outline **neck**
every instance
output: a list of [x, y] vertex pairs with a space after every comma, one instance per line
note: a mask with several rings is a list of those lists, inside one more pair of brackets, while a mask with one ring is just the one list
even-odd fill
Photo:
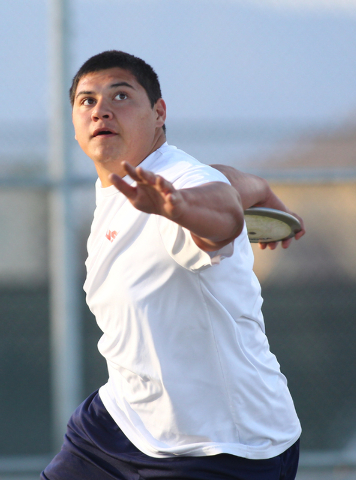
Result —
[[166, 138], [164, 133], [161, 128], [162, 133], [155, 139], [151, 148], [147, 149], [145, 153], [137, 157], [133, 158], [128, 155], [126, 158], [121, 157], [104, 163], [96, 162], [95, 163], [96, 170], [101, 183], [104, 188], [111, 186], [112, 184], [108, 177], [111, 173], [115, 173], [121, 177], [123, 177], [127, 174], [123, 168], [122, 163], [124, 161], [135, 167], [136, 167], [143, 161], [151, 154], [159, 148], [166, 142]]

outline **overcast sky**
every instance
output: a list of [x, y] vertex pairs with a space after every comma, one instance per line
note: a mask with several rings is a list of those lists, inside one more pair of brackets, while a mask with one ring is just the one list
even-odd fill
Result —
[[[108, 49], [120, 49], [141, 57], [151, 64], [158, 73], [168, 109], [168, 140], [208, 163], [216, 160], [237, 165], [250, 165], [250, 158], [260, 160], [275, 148], [276, 137], [285, 139], [284, 126], [299, 135], [298, 124], [312, 131], [322, 125], [342, 123], [356, 113], [356, 0], [70, 0], [71, 76], [89, 56]], [[0, 20], [0, 62], [1, 70], [0, 151], [31, 158], [46, 155], [46, 137], [43, 132], [50, 114], [49, 50], [50, 34], [49, 11], [50, 0], [13, 0], [3, 2]], [[260, 126], [273, 125], [261, 141]], [[245, 134], [244, 125], [251, 125], [252, 134]], [[203, 124], [205, 131], [198, 132]], [[78, 163], [80, 171], [84, 163]]]
[[[335, 14], [341, 11], [353, 14], [356, 12], [356, 0], [248, 0], [244, 3], [254, 4], [260, 7], [266, 7], [268, 8], [273, 7], [280, 10], [289, 10], [291, 9], [300, 11], [300, 12], [313, 10], [317, 12], [326, 11], [330, 11]], [[237, 0], [231, 0], [236, 2]]]
[[[356, 13], [356, 1], [346, 0], [298, 0], [253, 0], [247, 1], [219, 0], [71, 0], [72, 44], [72, 74], [91, 55], [107, 49], [121, 49], [142, 57], [153, 65], [159, 75], [170, 118], [266, 118], [332, 120], [349, 114], [356, 106]], [[48, 1], [43, 0], [11, 0], [2, 5], [0, 58], [2, 75], [2, 108], [0, 120], [41, 119], [47, 116], [49, 111], [48, 57], [49, 47]], [[330, 8], [335, 3], [340, 8]]]

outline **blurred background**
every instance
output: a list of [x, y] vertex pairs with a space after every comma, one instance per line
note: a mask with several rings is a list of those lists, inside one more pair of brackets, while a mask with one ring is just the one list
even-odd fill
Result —
[[308, 234], [287, 250], [261, 251], [255, 248], [255, 270], [262, 284], [266, 330], [273, 350], [288, 381], [303, 427], [301, 463], [298, 479], [356, 479], [356, 256], [354, 250], [356, 224], [356, 0], [10, 0], [1, 0], [0, 37], [1, 93], [0, 134], [0, 479], [34, 480], [59, 446], [69, 414], [87, 395], [107, 381], [106, 367], [95, 346], [101, 334], [86, 304], [82, 286], [85, 276], [86, 241], [93, 213], [95, 172], [92, 163], [75, 144], [67, 95], [71, 79], [86, 58], [108, 49], [123, 50], [145, 59], [157, 71], [168, 108], [167, 140], [205, 163], [224, 163], [266, 177], [286, 204], [304, 218]]

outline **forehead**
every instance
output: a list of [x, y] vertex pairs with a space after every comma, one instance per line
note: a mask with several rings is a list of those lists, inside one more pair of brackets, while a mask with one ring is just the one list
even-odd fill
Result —
[[138, 82], [135, 76], [129, 71], [116, 67], [113, 68], [102, 70], [95, 72], [91, 72], [87, 74], [83, 75], [79, 81], [76, 90], [76, 96], [80, 91], [87, 90], [95, 91], [107, 88], [117, 83], [125, 82], [132, 86], [136, 90], [144, 89]]

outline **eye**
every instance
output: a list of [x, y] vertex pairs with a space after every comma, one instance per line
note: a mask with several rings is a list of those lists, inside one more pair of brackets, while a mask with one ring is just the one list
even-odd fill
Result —
[[90, 106], [94, 104], [95, 100], [92, 98], [84, 98], [81, 103], [82, 105], [86, 106]]
[[123, 92], [119, 93], [115, 96], [115, 99], [120, 100], [124, 100], [128, 98], [127, 94], [125, 93], [121, 93]]

